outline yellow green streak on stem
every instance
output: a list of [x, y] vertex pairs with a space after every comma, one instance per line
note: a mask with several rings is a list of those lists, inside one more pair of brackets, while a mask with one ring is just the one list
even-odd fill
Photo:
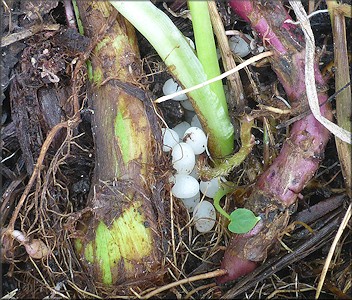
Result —
[[[148, 162], [147, 158], [150, 154], [145, 152], [149, 147], [149, 140], [146, 135], [149, 129], [146, 116], [143, 111], [138, 111], [138, 106], [134, 106], [134, 111], [131, 111], [131, 98], [127, 97], [120, 97], [120, 100], [118, 104], [118, 111], [115, 118], [114, 127], [114, 133], [121, 152], [124, 164], [126, 165], [133, 160], [137, 160], [141, 162]], [[145, 167], [141, 169], [141, 173], [145, 173]]]
[[99, 271], [104, 284], [112, 284], [113, 278], [113, 269], [119, 264], [123, 264], [126, 271], [133, 271], [133, 262], [141, 260], [142, 258], [151, 254], [152, 246], [152, 236], [151, 229], [144, 226], [145, 218], [141, 211], [141, 203], [137, 202], [132, 204], [130, 208], [126, 209], [121, 216], [113, 221], [112, 225], [108, 227], [103, 221], [100, 221], [96, 230], [95, 239], [87, 244], [84, 255], [88, 262], [95, 263], [99, 266]]
[[115, 135], [120, 141], [119, 145], [124, 163], [128, 164], [126, 163], [131, 159], [130, 156], [131, 130], [132, 124], [128, 124], [128, 120], [124, 120], [123, 116], [121, 112], [118, 112], [115, 121]]

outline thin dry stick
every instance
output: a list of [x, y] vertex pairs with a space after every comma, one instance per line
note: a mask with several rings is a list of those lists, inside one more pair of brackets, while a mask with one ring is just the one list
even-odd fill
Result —
[[274, 113], [281, 114], [288, 114], [292, 113], [292, 110], [288, 109], [280, 109], [275, 107], [263, 105], [264, 104], [258, 104], [257, 106], [262, 109], [264, 109]]
[[308, 17], [301, 2], [299, 1], [290, 0], [289, 2], [295, 13], [297, 18], [300, 23], [305, 36], [306, 43], [305, 66], [305, 80], [306, 90], [309, 106], [315, 118], [325, 127], [338, 138], [347, 143], [352, 144], [352, 136], [350, 132], [340, 127], [334, 123], [327, 119], [321, 115], [318, 97], [315, 83], [314, 68], [314, 64], [315, 42], [313, 33], [310, 24]]
[[267, 51], [252, 57], [247, 60], [234, 68], [218, 76], [201, 83], [189, 88], [180, 91], [166, 96], [163, 96], [159, 98], [154, 101], [156, 103], [160, 103], [173, 98], [177, 96], [185, 94], [193, 91], [203, 87], [207, 85], [222, 79], [237, 72], [247, 66], [257, 61], [262, 59], [273, 55], [273, 51]]
[[202, 274], [197, 275], [174, 282], [171, 283], [163, 286], [153, 291], [142, 297], [142, 299], [148, 299], [164, 291], [180, 285], [196, 281], [201, 280], [212, 278], [220, 276], [227, 274], [227, 270], [219, 269], [214, 271]]
[[305, 292], [314, 290], [314, 288], [313, 287], [309, 287], [307, 288], [292, 289], [288, 289], [276, 290], [269, 295], [266, 299], [271, 299], [275, 296], [279, 294], [298, 292], [302, 293]]
[[[221, 55], [223, 62], [224, 70], [227, 71], [232, 69], [236, 67], [235, 61], [229, 45], [228, 39], [226, 35], [223, 23], [218, 11], [215, 1], [208, 1], [209, 12], [211, 19], [212, 26], [217, 39]], [[244, 109], [244, 94], [241, 79], [238, 73], [235, 73], [231, 76], [229, 76], [228, 81], [234, 94], [234, 98], [236, 102], [234, 106], [238, 109]]]
[[[30, 257], [29, 257], [31, 261], [32, 265], [33, 265], [43, 281], [45, 287], [55, 294], [57, 294], [63, 298], [64, 299], [70, 299], [65, 295], [63, 294], [51, 287], [45, 278], [37, 265], [34, 260]], [[38, 278], [35, 279], [39, 280]]]
[[83, 290], [80, 288], [73, 282], [69, 280], [67, 280], [67, 282], [69, 285], [80, 293], [84, 295], [84, 297], [88, 297], [87, 296], [91, 298], [102, 299], [103, 299], [103, 298], [99, 296], [89, 292], [85, 290]]
[[308, 0], [308, 12], [309, 14], [313, 12], [315, 8], [315, 0]]
[[15, 296], [18, 291], [18, 288], [17, 288], [12, 291], [3, 296], [2, 296], [1, 300], [8, 299], [15, 299]]
[[335, 249], [340, 238], [351, 217], [351, 207], [352, 205], [351, 202], [340, 225], [335, 237], [331, 246], [327, 257], [323, 268], [317, 288], [315, 296], [315, 299], [318, 299], [328, 270], [332, 257], [335, 251]]
[[2, 38], [1, 43], [1, 47], [4, 47], [16, 42], [24, 39], [34, 35], [42, 31], [55, 31], [59, 30], [60, 26], [59, 24], [51, 24], [45, 25], [39, 24], [41, 25], [35, 25], [27, 29], [25, 29], [19, 32], [11, 34]]
[[194, 289], [187, 294], [184, 299], [188, 299], [195, 293], [200, 291], [204, 289], [209, 289], [216, 286], [216, 283], [211, 283], [206, 285], [200, 286]]

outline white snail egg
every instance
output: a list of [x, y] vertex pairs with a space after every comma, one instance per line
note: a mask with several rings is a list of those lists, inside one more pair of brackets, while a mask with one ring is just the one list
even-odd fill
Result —
[[[198, 168], [195, 166], [189, 175], [193, 177], [198, 180], [199, 179]], [[197, 161], [197, 156], [196, 159]]]
[[185, 206], [189, 212], [193, 212], [196, 206], [200, 201], [200, 193], [198, 190], [198, 192], [195, 196], [188, 198], [181, 198], [182, 201]]
[[185, 108], [187, 110], [191, 111], [195, 111], [191, 102], [189, 101], [191, 100], [183, 100], [185, 101], [180, 101], [180, 103], [184, 109]]
[[204, 200], [197, 205], [194, 210], [193, 215], [195, 223], [195, 228], [200, 232], [208, 232], [214, 227], [216, 219], [216, 212], [214, 207], [213, 204], [208, 201]]
[[191, 48], [195, 50], [195, 45], [192, 39], [188, 37], [185, 37], [187, 41]]
[[219, 190], [220, 185], [219, 182], [220, 178], [219, 177], [215, 177], [217, 178], [214, 178], [209, 181], [201, 181], [200, 184], [200, 191], [206, 196], [210, 198], [213, 198], [218, 190]]
[[[194, 111], [184, 110], [184, 120], [190, 124], [191, 124], [192, 121], [192, 118], [197, 114]], [[189, 125], [191, 126], [193, 125]]]
[[172, 149], [172, 162], [174, 169], [178, 172], [176, 173], [185, 174], [190, 174], [193, 169], [195, 165], [195, 155], [193, 150], [191, 146], [183, 142], [176, 144]]
[[172, 129], [177, 133], [179, 137], [183, 137], [184, 133], [187, 129], [191, 127], [189, 123], [185, 121], [182, 122], [178, 124], [174, 127]]
[[177, 132], [171, 129], [167, 128], [162, 128], [163, 147], [163, 151], [165, 152], [169, 152], [179, 141], [180, 140], [179, 136]]
[[[229, 40], [229, 45], [232, 52], [237, 55], [241, 57], [245, 57], [246, 56], [251, 52], [250, 45], [247, 41], [244, 40], [241, 36], [235, 35], [236, 36], [232, 36]], [[251, 35], [246, 34], [244, 35], [250, 40], [254, 39], [250, 36]]]
[[[165, 95], [169, 95], [182, 90], [181, 86], [172, 78], [169, 78], [164, 84], [162, 89], [164, 94]], [[173, 100], [180, 101], [188, 99], [187, 95], [185, 94], [183, 94], [172, 98]]]
[[175, 183], [172, 188], [171, 190], [174, 196], [178, 198], [190, 198], [195, 196], [199, 191], [199, 185], [198, 181], [194, 178], [188, 175], [184, 174], [176, 174], [174, 178]]
[[202, 129], [203, 131], [203, 129], [198, 117], [196, 116], [198, 115], [194, 115], [192, 118], [191, 123], [190, 123], [192, 127], [197, 127]]
[[221, 53], [219, 48], [216, 48], [217, 59], [219, 60], [221, 57]]
[[189, 127], [185, 132], [182, 140], [192, 147], [193, 150], [196, 155], [203, 153], [205, 151], [207, 143], [207, 138], [203, 130], [198, 127]]

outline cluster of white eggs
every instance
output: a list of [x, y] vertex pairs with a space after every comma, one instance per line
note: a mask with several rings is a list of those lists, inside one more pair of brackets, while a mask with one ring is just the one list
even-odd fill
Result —
[[[171, 190], [174, 196], [180, 199], [188, 210], [193, 216], [195, 224], [195, 228], [200, 232], [207, 232], [211, 230], [215, 224], [216, 218], [216, 211], [211, 201], [220, 187], [220, 178], [214, 178], [209, 181], [199, 181], [196, 166], [197, 155], [201, 154], [206, 150], [207, 144], [207, 138], [188, 98], [186, 93], [172, 98], [172, 100], [179, 101], [185, 110], [194, 114], [193, 118], [188, 122], [184, 121], [172, 128], [162, 128], [163, 140], [163, 152], [171, 152], [172, 164], [177, 173], [170, 178], [170, 181], [173, 185]], [[232, 52], [241, 57], [249, 55], [255, 46], [255, 40], [248, 33], [242, 36], [236, 35], [229, 38], [229, 45]], [[172, 77], [165, 82], [163, 89], [164, 95], [169, 95], [181, 91], [182, 88]], [[193, 49], [195, 48], [192, 40], [186, 38]], [[257, 48], [260, 53], [264, 48], [262, 49]]]
[[[163, 144], [163, 152], [171, 152], [171, 158], [173, 167], [177, 172], [169, 179], [173, 185], [171, 190], [174, 196], [180, 199], [188, 210], [193, 216], [195, 227], [199, 232], [208, 232], [214, 227], [216, 220], [216, 211], [210, 199], [204, 201], [205, 197], [212, 199], [219, 188], [219, 178], [215, 178], [209, 181], [199, 181], [196, 165], [197, 156], [206, 151], [207, 143], [207, 138], [196, 115], [194, 115], [190, 123], [184, 121], [172, 128], [162, 128]], [[168, 95], [181, 89], [173, 79], [169, 79], [165, 84], [163, 88], [164, 95]], [[172, 100], [184, 102], [188, 101], [187, 96], [183, 95], [179, 96]]]

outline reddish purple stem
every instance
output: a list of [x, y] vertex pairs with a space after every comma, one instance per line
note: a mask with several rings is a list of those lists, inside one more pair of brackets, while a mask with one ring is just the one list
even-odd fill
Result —
[[[245, 207], [252, 210], [255, 214], [261, 216], [261, 220], [250, 233], [242, 235], [234, 235], [225, 253], [221, 267], [227, 270], [228, 274], [217, 279], [217, 283], [224, 283], [249, 273], [254, 270], [257, 264], [265, 259], [274, 247], [281, 233], [287, 225], [290, 215], [294, 209], [294, 205], [299, 194], [315, 173], [324, 154], [324, 150], [329, 138], [329, 132], [310, 114], [292, 125], [290, 135], [284, 143], [279, 155], [268, 169], [259, 177], [251, 195], [246, 202]], [[292, 107], [297, 108], [307, 103], [304, 75], [305, 65], [305, 48], [303, 35], [299, 26], [284, 22], [291, 19], [280, 1], [274, 0], [265, 1], [265, 6], [262, 1], [234, 0], [229, 2], [234, 11], [242, 18], [247, 21], [263, 40], [263, 44], [275, 53], [271, 59], [272, 67], [285, 90]], [[324, 90], [324, 81], [316, 62], [315, 67], [315, 75], [320, 105], [325, 103], [328, 97]], [[333, 119], [329, 103], [321, 106], [321, 114], [329, 119]]]
[[66, 17], [67, 24], [69, 28], [75, 29], [77, 30], [76, 22], [75, 17], [73, 6], [71, 0], [64, 0], [65, 13]]
[[[287, 50], [280, 40], [272, 30], [271, 27], [261, 13], [260, 9], [256, 7], [257, 3], [252, 3], [252, 1], [230, 1], [230, 5], [237, 15], [247, 22], [251, 23], [252, 20], [256, 20], [254, 24], [252, 21], [252, 28], [258, 33], [260, 37], [267, 41], [275, 50], [282, 54], [286, 53]], [[282, 28], [289, 32], [293, 32], [296, 27], [295, 25], [288, 23], [284, 23], [283, 21], [292, 19], [286, 11], [287, 10], [281, 10], [281, 3], [277, 3], [276, 7], [278, 8], [272, 11], [282, 11], [282, 14], [279, 16]], [[276, 18], [278, 17], [274, 12], [273, 17]]]

